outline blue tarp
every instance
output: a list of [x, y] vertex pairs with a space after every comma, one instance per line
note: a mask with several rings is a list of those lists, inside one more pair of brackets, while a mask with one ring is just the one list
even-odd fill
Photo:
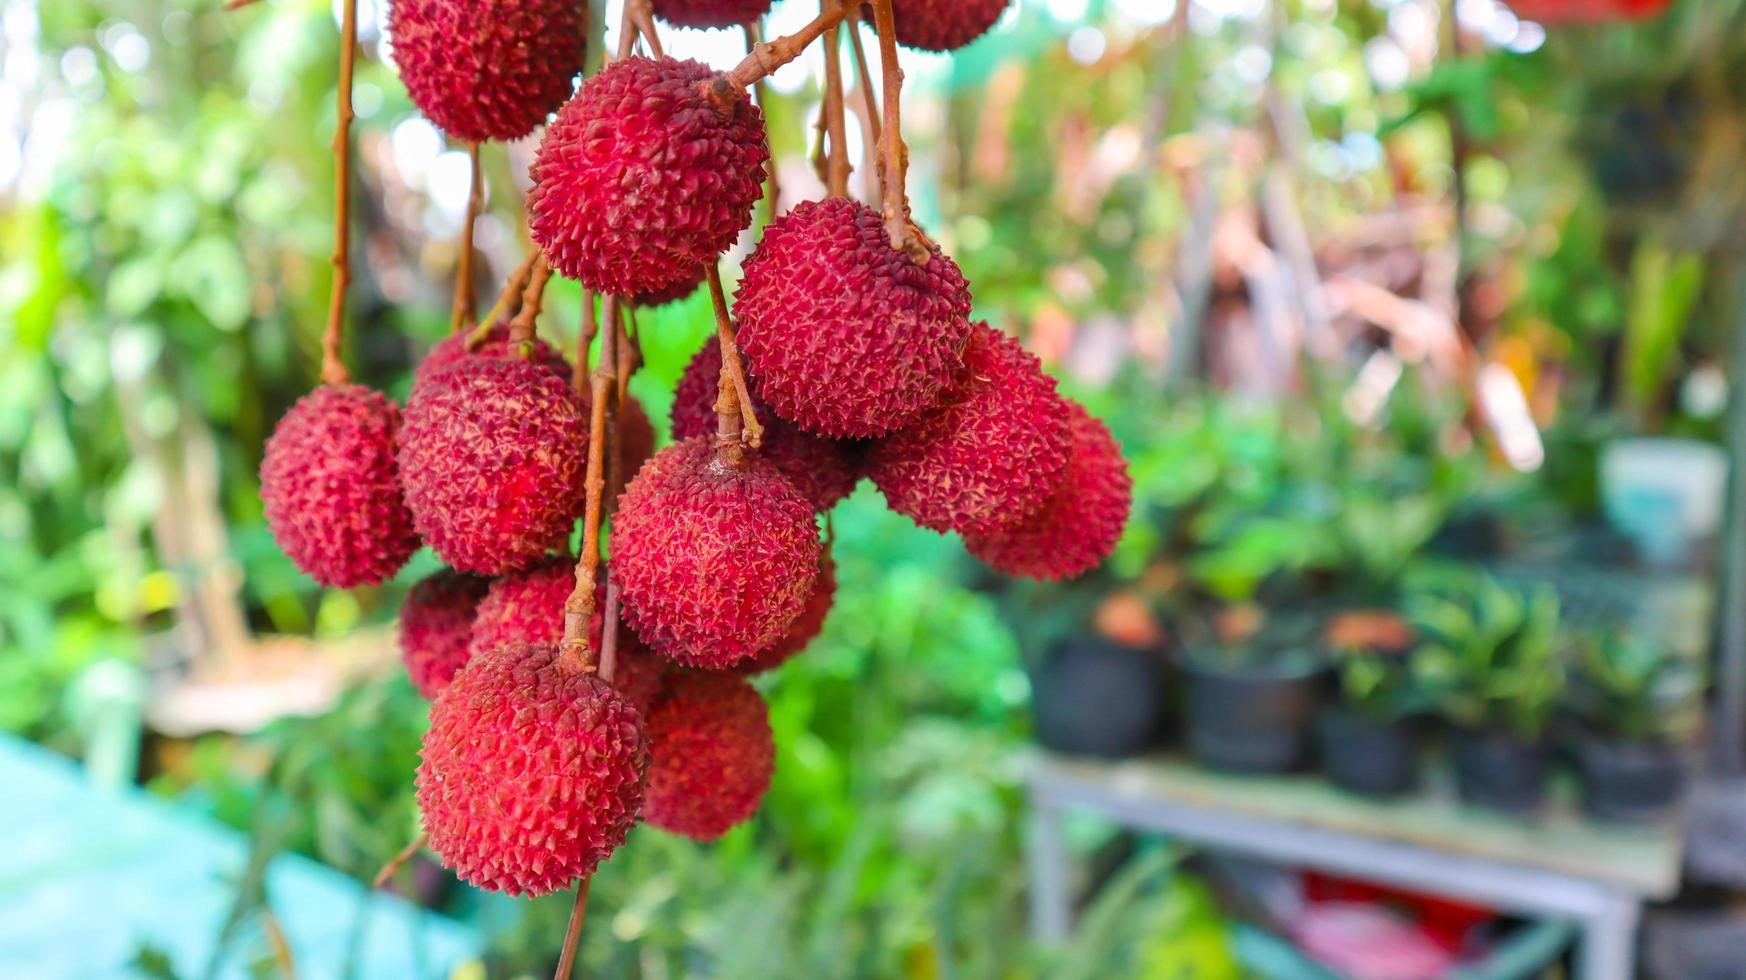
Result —
[[[236, 831], [135, 790], [108, 791], [87, 783], [76, 764], [29, 743], [0, 737], [0, 976], [52, 980], [142, 976], [130, 966], [146, 946], [166, 955], [177, 978], [202, 977], [235, 900], [248, 857], [247, 839]], [[271, 861], [265, 879], [267, 902], [287, 940], [300, 978], [324, 978], [355, 977], [448, 977], [458, 964], [478, 957], [483, 944], [476, 930], [387, 894], [373, 893], [351, 878], [303, 856], [284, 854]], [[271, 951], [258, 920], [250, 919], [227, 950], [216, 975], [239, 978]]]

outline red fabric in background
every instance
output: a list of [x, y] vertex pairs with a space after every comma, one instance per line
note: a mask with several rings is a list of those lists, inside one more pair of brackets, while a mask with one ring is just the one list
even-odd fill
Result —
[[1462, 950], [1473, 928], [1496, 917], [1496, 912], [1482, 907], [1365, 882], [1306, 872], [1304, 876], [1304, 896], [1310, 902], [1373, 903], [1387, 905], [1400, 911], [1416, 922], [1439, 946], [1453, 953]]
[[1579, 23], [1596, 23], [1643, 19], [1659, 15], [1671, 5], [1672, 0], [1508, 0], [1509, 5], [1518, 16], [1548, 25]]

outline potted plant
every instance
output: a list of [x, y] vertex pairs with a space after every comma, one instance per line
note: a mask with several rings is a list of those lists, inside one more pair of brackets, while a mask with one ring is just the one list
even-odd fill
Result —
[[1036, 740], [1047, 749], [1066, 754], [1116, 758], [1129, 757], [1158, 747], [1165, 732], [1169, 670], [1163, 632], [1144, 599], [1134, 591], [1116, 588], [1104, 575], [1095, 575], [1072, 586], [1056, 586], [1049, 590], [1032, 583], [1013, 583], [1005, 598], [1028, 625], [1021, 641], [1031, 685]]
[[1585, 636], [1574, 647], [1570, 709], [1575, 723], [1570, 746], [1579, 779], [1585, 811], [1597, 819], [1618, 822], [1650, 822], [1666, 817], [1679, 803], [1686, 781], [1686, 747], [1701, 722], [1702, 678], [1698, 663], [1629, 633], [1595, 633]]
[[1203, 765], [1235, 772], [1266, 773], [1293, 771], [1306, 765], [1312, 752], [1311, 725], [1317, 709], [1326, 663], [1317, 643], [1313, 624], [1298, 616], [1267, 623], [1257, 607], [1241, 607], [1219, 614], [1211, 639], [1192, 645], [1182, 663], [1186, 684], [1186, 719], [1189, 748]]
[[1415, 634], [1399, 615], [1385, 611], [1346, 612], [1331, 619], [1323, 635], [1332, 652], [1337, 688], [1336, 701], [1323, 710], [1317, 722], [1319, 753], [1325, 773], [1337, 786], [1363, 796], [1390, 797], [1410, 792], [1416, 785], [1419, 742], [1418, 717], [1423, 705], [1422, 689], [1413, 676], [1409, 657]]
[[1407, 611], [1423, 641], [1413, 656], [1414, 675], [1452, 729], [1452, 748], [1458, 788], [1464, 801], [1517, 814], [1536, 811], [1544, 801], [1549, 765], [1546, 731], [1563, 688], [1564, 675], [1557, 649], [1560, 605], [1550, 590], [1520, 591], [1485, 575], [1474, 575], [1410, 596]]

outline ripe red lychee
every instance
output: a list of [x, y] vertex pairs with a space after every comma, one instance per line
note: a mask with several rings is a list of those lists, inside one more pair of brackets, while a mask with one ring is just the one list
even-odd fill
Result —
[[1015, 523], [1039, 508], [1059, 484], [1071, 443], [1067, 405], [1035, 356], [1025, 351], [1015, 338], [979, 322], [966, 349], [962, 378], [941, 402], [913, 425], [874, 443], [867, 454], [868, 474], [894, 509], [925, 527], [944, 533], [955, 530], [970, 535], [987, 534]]
[[766, 705], [759, 693], [742, 677], [714, 672], [690, 672], [675, 677], [649, 716], [648, 733], [651, 761], [642, 817], [648, 824], [699, 840], [715, 840], [756, 813], [771, 783], [775, 748]]
[[357, 384], [323, 385], [301, 398], [278, 423], [265, 448], [260, 475], [265, 516], [276, 544], [297, 566], [322, 586], [345, 588], [380, 583], [392, 577], [420, 544], [396, 474], [395, 457], [402, 434], [400, 411], [384, 395]]
[[386, 21], [394, 60], [411, 99], [431, 122], [457, 141], [515, 140], [530, 134], [572, 94], [574, 78], [583, 70], [587, 5], [561, 0], [392, 0]]
[[655, 15], [675, 26], [707, 29], [734, 27], [757, 20], [769, 12], [774, 0], [653, 0], [652, 7]]
[[422, 696], [430, 700], [449, 683], [456, 672], [467, 663], [476, 612], [490, 584], [485, 578], [443, 569], [423, 579], [411, 589], [400, 610], [398, 631], [401, 656], [411, 681]]
[[[492, 326], [484, 342], [473, 351], [468, 351], [466, 346], [468, 331], [452, 334], [435, 344], [415, 369], [413, 384], [414, 390], [430, 375], [467, 357], [502, 358], [519, 355], [511, 351], [508, 323], [501, 320]], [[532, 341], [530, 360], [548, 369], [561, 379], [570, 380], [572, 367], [564, 354], [549, 345], [542, 339], [536, 337]]]
[[1035, 513], [1017, 524], [983, 536], [965, 536], [965, 543], [970, 553], [1002, 574], [1045, 580], [1071, 579], [1101, 564], [1112, 553], [1126, 525], [1131, 503], [1132, 484], [1120, 448], [1105, 425], [1074, 402], [1068, 402], [1074, 444], [1058, 488]]
[[627, 297], [662, 290], [695, 276], [703, 264], [715, 261], [750, 223], [769, 159], [762, 116], [747, 98], [713, 102], [705, 93], [718, 74], [699, 62], [633, 57], [616, 61], [586, 81], [547, 128], [529, 175], [534, 182], [527, 199], [529, 232], [556, 270], [599, 292]]
[[583, 500], [585, 420], [579, 399], [567, 380], [535, 362], [518, 358], [466, 357], [428, 375], [412, 395], [398, 459], [400, 478], [417, 528], [440, 557], [455, 569], [496, 575], [527, 566], [549, 551], [564, 548]]
[[713, 669], [728, 668], [779, 640], [802, 611], [817, 573], [820, 549], [814, 513], [809, 503], [770, 465], [753, 456], [737, 467], [720, 460], [709, 439], [697, 438], [666, 447], [645, 465], [621, 497], [611, 534], [611, 576], [620, 585], [625, 618], [652, 649], [682, 664]]
[[617, 450], [620, 463], [617, 473], [617, 485], [610, 491], [615, 495], [621, 492], [645, 462], [654, 455], [656, 435], [652, 422], [638, 399], [633, 395], [627, 395], [618, 412]]
[[[897, 42], [907, 47], [938, 52], [947, 52], [963, 47], [986, 33], [1000, 18], [1012, 0], [893, 0], [894, 35]], [[864, 16], [868, 24], [875, 23], [870, 3], [865, 8]]]
[[969, 334], [970, 291], [956, 264], [936, 250], [924, 265], [891, 247], [879, 212], [858, 203], [836, 198], [800, 204], [771, 224], [746, 263], [737, 296], [738, 340], [765, 401], [780, 415], [813, 433], [838, 438], [880, 436], [908, 425], [938, 401], [957, 373]]
[[[478, 605], [466, 648], [472, 656], [481, 656], [491, 649], [515, 643], [556, 644], [562, 639], [565, 619], [564, 607], [575, 586], [575, 560], [567, 555], [554, 555], [538, 561], [528, 569], [492, 581], [488, 591]], [[640, 709], [645, 709], [660, 686], [666, 663], [647, 650], [631, 629], [621, 623], [617, 635], [617, 670], [613, 683]], [[594, 614], [590, 626], [590, 638], [598, 655], [605, 616], [605, 579], [597, 587]]]
[[[861, 473], [854, 447], [808, 433], [771, 412], [758, 397], [756, 379], [747, 379], [753, 391], [753, 410], [765, 429], [760, 456], [773, 465], [821, 512], [827, 511], [854, 490]], [[719, 338], [712, 336], [690, 361], [676, 388], [672, 409], [672, 432], [676, 441], [715, 433], [719, 421], [715, 409], [722, 360]]]
[[430, 846], [463, 880], [480, 887], [516, 895], [550, 894], [589, 874], [622, 843], [641, 809], [648, 757], [641, 715], [616, 689], [592, 673], [576, 670], [559, 660], [555, 644], [510, 644], [488, 652], [465, 667], [433, 702], [416, 779], [418, 801]]
[[833, 606], [837, 587], [835, 563], [827, 553], [821, 562], [820, 571], [803, 611], [785, 635], [777, 643], [737, 666], [736, 670], [743, 674], [756, 674], [773, 670], [805, 650], [820, 633]]

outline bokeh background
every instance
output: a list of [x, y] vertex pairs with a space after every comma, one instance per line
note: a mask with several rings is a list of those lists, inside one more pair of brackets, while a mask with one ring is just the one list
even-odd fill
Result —
[[[955, 58], [906, 52], [905, 119], [918, 217], [972, 281], [978, 316], [1019, 335], [1122, 439], [1137, 486], [1133, 522], [1114, 559], [1087, 579], [1050, 588], [997, 581], [950, 540], [909, 526], [865, 486], [833, 514], [841, 589], [822, 638], [763, 683], [779, 748], [774, 787], [760, 816], [711, 847], [641, 829], [595, 881], [581, 964], [592, 976], [1238, 977], [1229, 909], [1175, 849], [1138, 845], [1095, 822], [1074, 825], [1073, 846], [1116, 871], [1069, 944], [1027, 938], [1021, 773], [1034, 740], [1033, 677], [1074, 643], [1166, 650], [1237, 619], [1340, 602], [1391, 603], [1405, 582], [1498, 547], [1535, 555], [1604, 520], [1599, 455], [1625, 436], [1723, 441], [1746, 284], [1746, 2], [1683, 0], [1643, 21], [1571, 25], [1487, 0], [1018, 0], [996, 31]], [[0, 971], [18, 976], [275, 974], [296, 962], [304, 975], [542, 975], [554, 957], [569, 898], [517, 902], [470, 891], [421, 859], [394, 886], [438, 917], [452, 961], [417, 960], [418, 939], [374, 945], [373, 899], [335, 905], [346, 927], [317, 938], [287, 925], [316, 899], [288, 897], [265, 869], [291, 854], [364, 882], [417, 831], [410, 784], [425, 708], [397, 665], [392, 622], [406, 588], [437, 565], [427, 552], [383, 588], [322, 592], [276, 551], [262, 521], [256, 468], [270, 426], [315, 381], [329, 269], [336, 9], [321, 1], [267, 0], [230, 12], [214, 0], [0, 1], [0, 725], [18, 780], [0, 788], [0, 808], [48, 796], [25, 777], [60, 756], [83, 766], [56, 805], [63, 838], [0, 846], [0, 904], [39, 913], [0, 935]], [[394, 73], [377, 0], [363, 0], [356, 103], [357, 229], [349, 356], [358, 379], [403, 398], [411, 365], [447, 330], [450, 279], [467, 190], [467, 156], [415, 113]], [[119, 798], [236, 850], [179, 885], [153, 871], [103, 870], [104, 812]], [[808, 157], [822, 70], [815, 51], [771, 79], [768, 113], [785, 202], [820, 194]], [[682, 366], [713, 327], [705, 295], [638, 316], [647, 365], [632, 387], [659, 422]], [[528, 142], [486, 147], [491, 199], [477, 237], [495, 283], [519, 260]], [[1683, 567], [1714, 587], [1723, 530], [1712, 520], [1672, 544]], [[741, 55], [739, 35], [669, 32], [671, 51], [726, 67]], [[555, 282], [541, 330], [573, 337], [580, 310], [575, 284]], [[162, 929], [99, 927], [126, 896], [161, 910]], [[785, 33], [814, 13], [806, 0], [779, 0], [766, 33]], [[856, 192], [865, 195], [862, 136], [851, 118]], [[1708, 608], [1682, 625], [1708, 650]], [[68, 854], [89, 860], [92, 875], [67, 883]]]

